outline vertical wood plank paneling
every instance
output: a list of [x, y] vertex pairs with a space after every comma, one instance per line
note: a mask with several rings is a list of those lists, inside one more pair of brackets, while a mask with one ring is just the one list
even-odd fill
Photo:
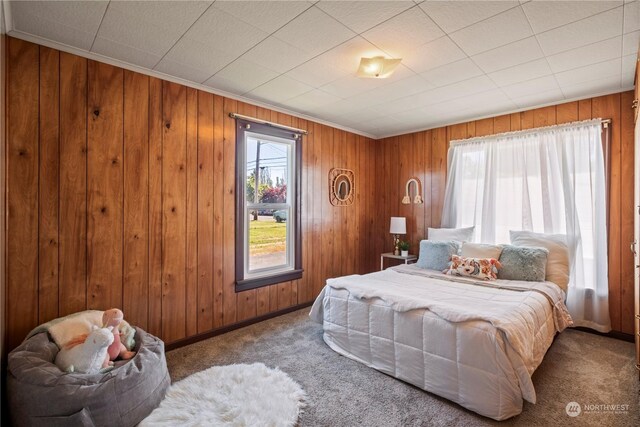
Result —
[[620, 116], [620, 94], [592, 98], [592, 113], [593, 117], [611, 118], [611, 164], [609, 201], [610, 205], [609, 252], [609, 293], [610, 313], [612, 328], [617, 331], [621, 331], [621, 220], [620, 201], [621, 193], [621, 159]]
[[533, 110], [533, 117], [534, 127], [539, 127], [548, 126], [556, 124], [556, 106], [549, 106], [547, 107], [540, 108]]
[[587, 120], [593, 118], [592, 111], [592, 100], [590, 99], [586, 99], [578, 101], [578, 119], [581, 120]]
[[510, 115], [503, 115], [494, 118], [494, 121], [493, 125], [494, 129], [494, 133], [500, 133], [509, 132], [511, 129], [511, 119]]
[[187, 105], [186, 94], [186, 87], [173, 83], [163, 82], [163, 107], [164, 127], [163, 131], [162, 196], [162, 210], [163, 214], [162, 239], [163, 244], [162, 257], [163, 281], [162, 302], [162, 329], [164, 339], [170, 342], [185, 337], [186, 329], [186, 227], [186, 114]]
[[[446, 178], [448, 140], [597, 117], [612, 118], [612, 172], [610, 254], [610, 296], [613, 325], [616, 330], [632, 332], [630, 241], [632, 237], [632, 203], [625, 177], [633, 173], [632, 117], [625, 108], [631, 93], [601, 97], [374, 141], [328, 127], [91, 61], [90, 70], [86, 59], [9, 38], [7, 178], [8, 182], [8, 299], [9, 342], [15, 345], [36, 323], [90, 307], [122, 306], [129, 320], [170, 342], [311, 300], [319, 293], [328, 277], [378, 269], [379, 252], [392, 249], [387, 227], [390, 215], [406, 215], [414, 253], [428, 226], [440, 226]], [[235, 122], [226, 115], [232, 111], [310, 130], [304, 140], [302, 177], [303, 267], [303, 279], [235, 294]], [[356, 171], [356, 201], [350, 208], [334, 208], [328, 201], [328, 171], [333, 167], [346, 167]], [[405, 179], [416, 174], [423, 182], [425, 205], [401, 205]]]
[[223, 319], [223, 325], [229, 325], [235, 323], [237, 319], [237, 297], [235, 291], [235, 142], [235, 120], [229, 117], [229, 113], [237, 113], [237, 101], [224, 98], [223, 132], [224, 172], [223, 178], [224, 182], [223, 209]]
[[13, 349], [20, 341], [38, 321], [38, 194], [39, 154], [38, 139], [39, 87], [38, 83], [39, 67], [39, 49], [37, 45], [11, 38], [8, 44], [8, 58], [7, 97], [12, 100], [7, 107], [7, 227], [7, 314], [8, 346]]
[[633, 252], [629, 248], [634, 239], [634, 189], [630, 182], [634, 174], [634, 162], [630, 159], [634, 159], [634, 111], [630, 106], [634, 98], [633, 92], [629, 91], [620, 94], [621, 167], [620, 173], [621, 181], [620, 208], [621, 224], [620, 228], [621, 264], [621, 325], [620, 330], [625, 333], [634, 334], [634, 269], [635, 269]]
[[556, 105], [556, 119], [558, 124], [567, 123], [577, 121], [579, 116], [578, 111], [578, 101], [562, 104]]
[[213, 287], [214, 291], [213, 296], [213, 314], [214, 328], [218, 328], [223, 326], [223, 277], [224, 255], [223, 251], [224, 227], [224, 146], [224, 98], [215, 94], [214, 99], [214, 114], [213, 118], [214, 134], [214, 180], [213, 184], [214, 200], [214, 255], [213, 260], [214, 270]]
[[529, 110], [520, 113], [520, 125], [521, 130], [524, 130], [534, 128], [534, 114], [533, 110]]
[[200, 91], [198, 91], [198, 113], [197, 134], [198, 166], [197, 228], [198, 232], [197, 239], [198, 263], [197, 267], [198, 279], [198, 314], [197, 329], [200, 334], [213, 328], [214, 261], [214, 163], [214, 95]]
[[123, 267], [123, 303], [122, 308], [129, 322], [146, 330], [149, 316], [149, 201], [149, 182], [148, 178], [149, 164], [149, 127], [139, 125], [148, 123], [149, 111], [149, 77], [126, 70], [124, 70], [124, 158], [124, 244]]
[[87, 308], [87, 266], [86, 262], [87, 244], [87, 184], [86, 180], [87, 168], [87, 115], [86, 111], [87, 89], [87, 60], [74, 55], [60, 52], [60, 131], [59, 148], [60, 152], [59, 171], [60, 176], [59, 193], [60, 200], [59, 217], [59, 315], [64, 316]]
[[87, 134], [88, 156], [87, 179], [87, 200], [88, 206], [87, 229], [88, 302], [88, 308], [104, 310], [113, 307], [122, 307], [123, 199], [123, 69], [94, 61], [88, 62]]
[[475, 136], [484, 136], [494, 134], [494, 122], [492, 118], [483, 119], [475, 121], [475, 129], [476, 133]]
[[59, 107], [60, 103], [59, 94], [59, 51], [40, 46], [40, 86], [39, 107], [40, 111], [39, 134], [39, 245], [39, 311], [38, 322], [42, 323], [58, 317], [58, 249], [59, 235], [58, 231], [59, 185]]
[[191, 336], [197, 334], [198, 306], [198, 273], [197, 269], [198, 263], [198, 222], [198, 215], [197, 211], [198, 205], [198, 150], [197, 146], [198, 114], [198, 105], [197, 90], [187, 87], [186, 100], [186, 217], [186, 287], [185, 292], [186, 302], [186, 336]]
[[447, 139], [447, 133], [446, 128], [439, 128], [431, 130], [432, 141], [431, 145], [432, 149], [431, 176], [431, 190], [432, 194], [431, 199], [432, 206], [431, 211], [431, 227], [437, 228], [441, 226], [441, 219], [446, 181], [447, 155], [448, 144]]
[[163, 151], [163, 131], [164, 127], [163, 112], [163, 84], [161, 80], [151, 77], [149, 81], [149, 112], [148, 127], [149, 137], [148, 158], [149, 180], [148, 184], [149, 204], [148, 218], [149, 226], [149, 273], [148, 322], [149, 332], [158, 336], [163, 336], [162, 329], [162, 292], [163, 286], [162, 277], [163, 269], [162, 265], [163, 209], [163, 186], [162, 173]]
[[312, 248], [313, 268], [313, 295], [319, 294], [324, 285], [324, 262], [322, 254], [325, 248], [324, 223], [325, 201], [323, 188], [325, 185], [324, 177], [322, 148], [323, 136], [323, 125], [314, 122], [313, 127], [313, 164], [314, 174], [313, 181], [314, 203], [314, 213], [313, 229], [314, 243]]

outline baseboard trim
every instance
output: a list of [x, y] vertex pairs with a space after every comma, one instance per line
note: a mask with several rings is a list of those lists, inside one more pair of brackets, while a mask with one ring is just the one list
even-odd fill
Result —
[[267, 320], [299, 310], [311, 306], [313, 301], [300, 304], [249, 319], [230, 325], [185, 338], [166, 344], [165, 347], [166, 351], [169, 351], [207, 339], [229, 332], [239, 329]]
[[617, 331], [613, 331], [606, 333], [599, 332], [589, 328], [583, 327], [575, 327], [571, 329], [578, 330], [584, 332], [591, 333], [596, 335], [608, 337], [617, 339], [629, 342], [635, 342], [633, 334], [629, 334]]

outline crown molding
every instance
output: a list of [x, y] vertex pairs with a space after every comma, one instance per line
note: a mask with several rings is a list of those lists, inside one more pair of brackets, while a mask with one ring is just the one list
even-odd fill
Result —
[[[374, 135], [338, 124], [267, 103], [227, 92], [166, 74], [105, 56], [80, 49], [64, 44], [17, 30], [12, 29], [7, 31], [7, 35], [30, 42], [108, 64], [149, 76], [154, 77], [231, 99], [264, 108], [335, 128], [366, 137], [374, 140], [378, 138]], [[4, 7], [5, 12], [10, 8]], [[0, 0], [4, 5], [5, 0]]]

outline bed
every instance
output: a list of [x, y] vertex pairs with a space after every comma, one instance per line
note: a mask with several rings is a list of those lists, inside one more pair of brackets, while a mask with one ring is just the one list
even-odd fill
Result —
[[489, 282], [445, 275], [436, 271], [422, 269], [414, 265], [403, 265], [379, 272], [330, 279], [312, 306], [310, 317], [323, 325], [325, 342], [336, 352], [392, 376], [450, 400], [481, 415], [498, 420], [509, 418], [521, 413], [524, 399], [535, 404], [536, 396], [531, 376], [542, 360], [556, 333], [571, 325], [571, 319], [564, 304], [565, 293], [553, 283], [498, 280]]

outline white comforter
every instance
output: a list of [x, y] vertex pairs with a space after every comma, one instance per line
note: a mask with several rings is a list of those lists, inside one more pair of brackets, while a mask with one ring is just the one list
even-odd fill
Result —
[[[501, 349], [500, 343], [488, 351], [502, 351], [504, 355], [501, 360], [508, 360], [517, 380], [513, 387], [520, 390], [521, 397], [535, 404], [536, 398], [531, 376], [541, 361], [555, 333], [573, 324], [564, 304], [564, 292], [555, 284], [548, 282], [497, 281], [489, 282], [465, 278], [448, 276], [434, 271], [424, 270], [412, 265], [404, 265], [362, 276], [356, 275], [327, 280], [327, 285], [314, 303], [310, 315], [312, 319], [325, 324], [325, 341], [337, 351], [361, 361], [366, 358], [355, 353], [346, 340], [330, 336], [337, 326], [343, 326], [348, 330], [347, 337], [359, 326], [335, 320], [342, 315], [334, 313], [333, 318], [326, 322], [331, 298], [337, 301], [346, 290], [348, 300], [369, 303], [376, 301], [398, 313], [406, 313], [419, 309], [433, 313], [436, 317], [456, 325], [469, 324], [464, 322], [480, 321], [487, 322], [503, 336], [507, 348]], [[504, 419], [503, 415], [477, 409], [476, 404], [464, 405], [474, 396], [462, 396], [454, 401], [493, 418]], [[447, 395], [420, 384], [410, 378], [401, 378], [438, 394]], [[423, 323], [431, 328], [437, 328], [438, 323], [424, 318]], [[375, 328], [383, 326], [368, 325], [369, 335], [376, 336]], [[501, 373], [505, 368], [501, 366], [494, 370]], [[376, 364], [364, 361], [370, 366], [377, 368]], [[424, 352], [429, 345], [424, 343], [422, 347]], [[425, 367], [423, 375], [428, 375]], [[488, 341], [496, 341], [493, 337]], [[545, 324], [551, 322], [552, 326]]]

